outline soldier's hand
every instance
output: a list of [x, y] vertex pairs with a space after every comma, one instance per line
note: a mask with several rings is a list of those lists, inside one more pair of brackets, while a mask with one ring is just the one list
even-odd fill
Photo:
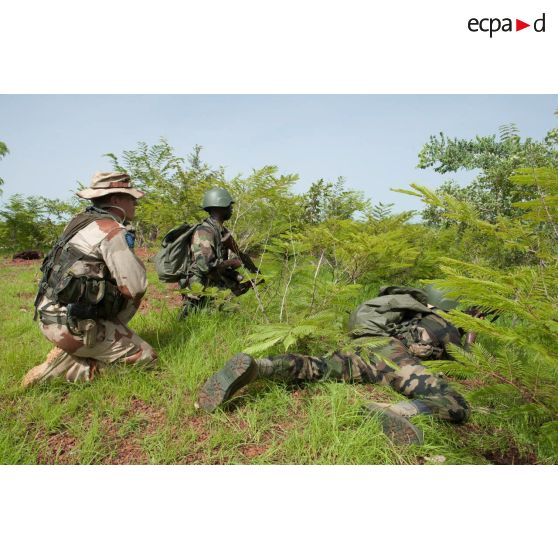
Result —
[[223, 266], [235, 269], [241, 267], [242, 265], [242, 261], [238, 258], [231, 258], [233, 259], [226, 260], [223, 262]]

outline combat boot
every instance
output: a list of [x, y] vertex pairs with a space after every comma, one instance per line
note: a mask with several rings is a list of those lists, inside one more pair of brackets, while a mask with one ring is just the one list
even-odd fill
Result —
[[209, 378], [202, 387], [199, 394], [197, 407], [209, 412], [213, 412], [218, 407], [230, 399], [236, 392], [256, 378], [258, 374], [258, 367], [255, 360], [250, 356], [244, 353], [238, 353], [226, 362], [223, 368]]
[[292, 362], [288, 359], [279, 357], [255, 359], [244, 353], [238, 353], [225, 363], [222, 369], [209, 378], [201, 389], [196, 407], [211, 412], [231, 398], [238, 390], [257, 378], [272, 378], [280, 380], [287, 380], [292, 377]]
[[384, 432], [396, 445], [408, 445], [412, 444], [423, 445], [424, 437], [422, 431], [411, 423], [407, 418], [421, 413], [421, 410], [414, 405], [415, 402], [403, 401], [395, 404], [377, 403], [368, 403], [364, 406], [364, 410], [377, 416]]
[[52, 362], [63, 355], [63, 351], [59, 347], [54, 347], [48, 354], [45, 361], [41, 364], [30, 369], [25, 375], [21, 383], [22, 388], [27, 388], [41, 381], [46, 374]]

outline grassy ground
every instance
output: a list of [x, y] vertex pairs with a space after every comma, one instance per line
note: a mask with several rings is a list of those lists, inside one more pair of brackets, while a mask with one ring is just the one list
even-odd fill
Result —
[[[481, 412], [474, 412], [470, 424], [457, 427], [426, 417], [413, 419], [425, 432], [425, 446], [405, 448], [395, 447], [385, 438], [376, 420], [363, 417], [360, 410], [363, 399], [392, 400], [400, 397], [387, 388], [329, 383], [295, 387], [269, 382], [259, 382], [248, 387], [228, 410], [209, 415], [196, 411], [194, 405], [197, 392], [204, 380], [228, 358], [245, 347], [245, 338], [253, 324], [251, 313], [203, 313], [193, 316], [184, 323], [176, 321], [178, 296], [150, 275], [151, 282], [146, 300], [130, 326], [157, 349], [160, 358], [158, 368], [151, 372], [115, 366], [87, 386], [56, 382], [24, 391], [18, 386], [25, 372], [43, 360], [51, 346], [42, 336], [32, 318], [32, 305], [39, 273], [37, 264], [0, 264], [0, 318], [2, 325], [0, 346], [0, 464], [37, 463], [140, 463], [225, 464], [248, 463], [328, 464], [531, 463], [537, 461], [530, 447], [521, 445], [511, 432]], [[460, 388], [467, 394], [468, 385]]]

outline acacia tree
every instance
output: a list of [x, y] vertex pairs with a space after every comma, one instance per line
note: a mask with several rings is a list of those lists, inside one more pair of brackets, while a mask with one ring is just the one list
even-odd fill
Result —
[[223, 187], [229, 190], [235, 200], [235, 211], [230, 225], [242, 248], [263, 244], [272, 236], [288, 228], [291, 223], [300, 223], [302, 219], [302, 198], [292, 193], [291, 188], [299, 178], [296, 174], [280, 175], [276, 166], [266, 166], [254, 170], [246, 177], [239, 175], [229, 180], [225, 176], [224, 167], [214, 168], [201, 160], [201, 147], [196, 145], [191, 153], [185, 157], [178, 156], [166, 140], [162, 139], [152, 147], [141, 141], [135, 149], [124, 151], [120, 158], [111, 153], [106, 155], [112, 162], [115, 170], [129, 173], [135, 183], [148, 194], [138, 207], [136, 217], [140, 241], [153, 241], [173, 227], [186, 222], [193, 223], [208, 216], [200, 206], [204, 191], [212, 187]]
[[455, 361], [428, 363], [432, 369], [459, 377], [481, 379], [484, 385], [470, 394], [472, 401], [500, 419], [516, 440], [530, 451], [536, 451], [542, 462], [558, 463], [558, 329], [558, 196], [558, 169], [547, 168], [520, 168], [509, 178], [514, 186], [531, 188], [534, 199], [515, 203], [514, 207], [523, 211], [521, 221], [505, 215], [498, 215], [493, 223], [481, 218], [471, 202], [460, 200], [446, 193], [434, 192], [424, 187], [413, 185], [407, 193], [419, 196], [425, 203], [439, 211], [447, 221], [464, 223], [486, 248], [494, 251], [498, 246], [501, 253], [530, 255], [514, 263], [513, 258], [503, 257], [501, 265], [494, 265], [497, 260], [475, 260], [469, 251], [450, 257], [439, 257], [440, 274], [435, 284], [458, 298], [464, 307], [474, 307], [496, 319], [480, 319], [456, 310], [450, 312], [451, 322], [467, 331], [479, 332], [479, 339], [469, 352], [459, 348], [450, 350]]
[[365, 213], [371, 211], [370, 202], [367, 200], [362, 192], [345, 188], [345, 179], [341, 176], [334, 182], [328, 181], [327, 183], [323, 178], [311, 184], [309, 189], [305, 196], [304, 211], [306, 221], [312, 224], [322, 223], [330, 219], [350, 219], [358, 212]]
[[51, 199], [40, 196], [24, 196], [20, 194], [14, 194], [0, 208], [0, 251], [5, 252], [12, 252], [29, 249], [44, 251], [52, 246], [62, 231], [67, 221], [76, 210], [78, 206], [76, 202], [67, 202], [57, 199]]
[[[9, 152], [8, 148], [7, 148], [6, 144], [1, 141], [0, 142], [0, 159], [1, 159], [6, 156]], [[4, 181], [0, 176], [0, 186], [3, 185]], [[2, 190], [0, 187], [0, 194], [2, 194]]]
[[[469, 202], [478, 212], [480, 217], [489, 222], [495, 222], [498, 216], [519, 217], [524, 211], [515, 203], [530, 201], [538, 196], [530, 185], [514, 183], [511, 177], [516, 170], [523, 167], [537, 167], [558, 168], [558, 129], [550, 130], [543, 141], [537, 141], [531, 138], [521, 139], [517, 128], [513, 124], [500, 127], [499, 139], [494, 136], [477, 136], [471, 140], [446, 137], [444, 133], [431, 137], [420, 151], [418, 167], [422, 169], [431, 168], [441, 174], [463, 170], [476, 170], [480, 174], [469, 184], [463, 187], [452, 181], [448, 181], [435, 191], [440, 194], [448, 194], [458, 200]], [[446, 226], [450, 223], [438, 208], [430, 206], [423, 213], [423, 217], [427, 223], [440, 226]]]

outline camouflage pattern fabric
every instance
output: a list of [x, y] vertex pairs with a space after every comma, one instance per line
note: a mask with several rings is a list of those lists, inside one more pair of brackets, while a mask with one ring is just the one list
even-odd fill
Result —
[[126, 326], [109, 320], [98, 320], [95, 343], [91, 348], [85, 345], [82, 335], [73, 334], [67, 326], [55, 324], [46, 325], [40, 324], [41, 330], [47, 339], [56, 345], [60, 350], [55, 353], [54, 358], [52, 354], [42, 366], [40, 382], [57, 377], [64, 376], [66, 380], [72, 382], [89, 381], [93, 380], [95, 373], [102, 369], [106, 364], [117, 363], [152, 366], [156, 361], [156, 354], [152, 347]]
[[227, 288], [226, 282], [217, 268], [224, 260], [228, 259], [228, 251], [222, 244], [221, 238], [228, 233], [227, 229], [218, 222], [211, 218], [207, 218], [198, 226], [191, 239], [191, 256], [192, 262], [189, 270], [188, 285], [190, 286], [196, 283], [206, 286], [214, 286], [222, 288]]
[[413, 322], [408, 329], [398, 337], [405, 345], [411, 354], [422, 359], [449, 359], [450, 355], [446, 352], [446, 347], [451, 344], [461, 346], [461, 336], [457, 328], [436, 314], [432, 313]]
[[[191, 287], [196, 284], [206, 287], [216, 287], [222, 289], [230, 289], [235, 293], [243, 277], [233, 269], [218, 269], [225, 260], [237, 257], [232, 251], [223, 246], [222, 239], [231, 233], [217, 221], [209, 217], [198, 226], [191, 239], [191, 262], [187, 278], [179, 282], [180, 288]], [[183, 294], [182, 297], [184, 302], [180, 317], [185, 319], [189, 312], [195, 309], [204, 307], [209, 301], [204, 295]]]
[[67, 323], [67, 309], [65, 305], [57, 304], [46, 296], [38, 303], [42, 334], [60, 349], [55, 358], [51, 355], [37, 370], [36, 381], [43, 381], [56, 376], [65, 376], [69, 381], [91, 380], [95, 371], [102, 365], [115, 362], [135, 364], [153, 363], [157, 359], [154, 350], [131, 330], [126, 325], [136, 312], [147, 287], [147, 279], [144, 265], [130, 248], [126, 238], [127, 228], [116, 220], [108, 218], [95, 221], [78, 232], [68, 243], [87, 257], [77, 261], [70, 271], [77, 276], [102, 278], [106, 270], [116, 282], [118, 289], [125, 299], [124, 306], [114, 319], [94, 321], [94, 338], [85, 343], [84, 332], [69, 327]]
[[400, 369], [394, 369], [382, 360], [371, 355], [369, 359], [362, 358], [363, 350], [352, 353], [343, 353], [337, 352], [327, 357], [317, 357], [295, 354], [288, 354], [257, 360], [258, 366], [264, 376], [279, 378], [288, 381], [317, 381], [332, 380], [362, 383], [376, 383], [382, 385], [388, 385], [401, 394], [416, 400], [415, 413], [427, 413], [452, 422], [459, 423], [466, 421], [470, 414], [470, 408], [465, 399], [442, 378], [429, 373], [417, 357], [413, 355], [400, 340], [392, 338], [387, 346], [376, 351], [395, 363]]

